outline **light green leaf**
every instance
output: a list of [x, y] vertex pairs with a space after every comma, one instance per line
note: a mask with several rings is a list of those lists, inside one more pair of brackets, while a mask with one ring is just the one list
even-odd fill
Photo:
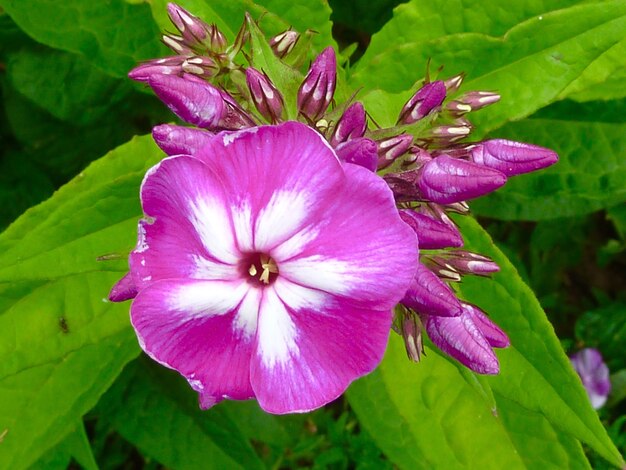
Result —
[[[508, 124], [496, 132], [494, 136], [541, 145], [554, 150], [559, 154], [559, 161], [554, 166], [536, 173], [510, 178], [505, 187], [490, 195], [472, 202], [472, 209], [478, 214], [505, 220], [540, 220], [581, 215], [618, 204], [626, 199], [626, 138], [626, 122], [601, 122], [601, 109], [595, 114], [596, 123], [584, 120], [589, 116], [580, 106], [563, 106], [562, 117], [546, 118], [539, 117]], [[626, 109], [626, 101], [622, 99], [620, 106], [604, 105], [615, 112], [607, 118], [621, 120]]]
[[489, 255], [498, 262], [502, 271], [491, 280], [468, 278], [461, 284], [461, 295], [485, 310], [510, 336], [513, 346], [497, 352], [501, 365], [500, 376], [478, 378], [451, 360], [430, 349], [421, 363], [415, 365], [407, 362], [401, 340], [393, 335], [384, 360], [375, 373], [353, 384], [348, 392], [348, 398], [364, 426], [391, 460], [403, 468], [589, 468], [578, 441], [584, 442], [615, 465], [624, 465], [623, 461], [599, 420], [549, 323], [529, 288], [523, 283], [511, 265], [474, 220], [466, 217], [460, 224], [469, 249]]
[[[106, 299], [110, 287], [126, 269], [124, 254], [132, 247], [139, 215], [138, 188], [146, 169], [160, 158], [161, 153], [147, 136], [129, 142], [92, 165], [47, 201], [26, 212], [0, 236], [0, 368], [0, 430], [8, 429], [0, 454], [0, 468], [25, 468], [68, 434], [81, 416], [94, 406], [101, 394], [110, 386], [125, 364], [138, 354], [139, 349], [128, 320], [128, 304], [110, 304]], [[97, 256], [118, 252], [122, 257], [119, 261], [99, 262]]]
[[[505, 31], [495, 31], [490, 35], [468, 29], [473, 22], [459, 15], [459, 10], [452, 8], [440, 14], [447, 24], [456, 19], [457, 28], [433, 32], [431, 27], [423, 31], [418, 27], [404, 28], [404, 40], [399, 40], [388, 27], [373, 37], [371, 48], [357, 64], [352, 80], [354, 86], [361, 85], [367, 89], [380, 88], [387, 91], [396, 92], [407, 90], [423, 73], [419, 67], [431, 59], [431, 70], [445, 64], [447, 76], [463, 71], [467, 72], [468, 80], [463, 89], [496, 90], [503, 96], [500, 103], [471, 117], [480, 132], [484, 134], [510, 120], [519, 119], [556, 100], [563, 98], [563, 91], [585, 73], [584, 83], [589, 86], [594, 80], [599, 82], [605, 79], [608, 52], [624, 39], [626, 28], [626, 3], [622, 0], [614, 0], [603, 2], [590, 2], [559, 10], [547, 10], [539, 15], [522, 15], [505, 24]], [[399, 10], [390, 24], [406, 20], [407, 11], [419, 16], [426, 1], [415, 0]]]
[[81, 420], [77, 425], [75, 430], [69, 434], [62, 444], [81, 467], [86, 470], [98, 470], [98, 466], [95, 460], [83, 422]]
[[175, 372], [168, 370], [143, 357], [129, 364], [113, 387], [103, 396], [98, 408], [102, 419], [108, 420], [119, 433], [149, 456], [154, 458], [167, 467], [178, 469], [222, 469], [226, 468], [257, 469], [264, 468], [249, 442], [220, 405], [207, 411], [200, 411], [196, 392], [191, 390], [186, 381]]
[[144, 4], [132, 5], [122, 0], [97, 1], [83, 0], [67, 0], [60, 2], [45, 0], [0, 0], [0, 5], [25, 32], [37, 41], [54, 48], [81, 54], [105, 72], [113, 76], [124, 77], [138, 61], [163, 55], [164, 49], [159, 42], [159, 31], [151, 17], [149, 7]]

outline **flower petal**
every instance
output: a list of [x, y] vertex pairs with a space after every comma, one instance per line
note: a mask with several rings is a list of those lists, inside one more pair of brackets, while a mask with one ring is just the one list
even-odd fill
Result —
[[161, 279], [174, 278], [233, 279], [238, 276], [237, 262], [240, 257], [231, 222], [232, 215], [224, 202], [223, 189], [214, 174], [203, 162], [188, 156], [178, 156], [165, 159], [149, 171], [144, 180], [141, 191], [142, 205], [148, 219], [139, 222], [139, 240], [136, 249], [131, 253], [130, 260], [133, 279], [140, 290], [148, 283]]
[[346, 184], [340, 185], [319, 205], [323, 210], [316, 213], [317, 221], [316, 226], [308, 227], [274, 249], [271, 253], [278, 264], [280, 275], [295, 283], [342, 296], [359, 305], [367, 303], [367, 308], [386, 310], [392, 308], [402, 297], [414, 275], [417, 262], [417, 241], [415, 233], [400, 219], [390, 190], [381, 178], [361, 167], [354, 165], [345, 165]]
[[[199, 401], [206, 407], [224, 398], [245, 399], [253, 397], [249, 376], [249, 366], [254, 336], [251, 332], [250, 319], [255, 330], [258, 309], [258, 293], [244, 282], [234, 283], [211, 281], [163, 280], [150, 285], [140, 292], [131, 306], [131, 321], [137, 333], [140, 345], [145, 352], [156, 361], [181, 373], [201, 396]], [[246, 316], [247, 323], [241, 320], [240, 316]]]
[[272, 287], [265, 290], [262, 304], [259, 314], [259, 323], [254, 355], [251, 364], [251, 383], [260, 406], [268, 412], [281, 414], [295, 412], [305, 412], [319, 407], [337, 398], [353, 380], [372, 371], [381, 360], [387, 343], [392, 317], [391, 311], [356, 308], [345, 300], [279, 279]]

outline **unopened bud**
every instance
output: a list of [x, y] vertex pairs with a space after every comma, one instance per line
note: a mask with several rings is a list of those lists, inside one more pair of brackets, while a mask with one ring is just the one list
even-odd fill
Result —
[[244, 110], [234, 98], [225, 91], [218, 89], [219, 92], [225, 104], [225, 114], [220, 122], [220, 127], [223, 129], [233, 130], [255, 126], [256, 124], [252, 117]]
[[457, 316], [461, 314], [462, 310], [460, 302], [450, 287], [441, 280], [431, 271], [426, 267], [418, 262], [415, 278], [409, 285], [407, 292], [401, 302], [403, 305], [416, 311], [421, 315], [448, 316]]
[[410, 209], [400, 209], [399, 212], [401, 219], [414, 230], [418, 238], [420, 249], [439, 249], [451, 247], [459, 247], [463, 245], [462, 237], [456, 226], [447, 224], [428, 214], [416, 212]]
[[174, 75], [179, 76], [183, 74], [183, 70], [182, 65], [185, 59], [180, 56], [173, 56], [160, 59], [151, 60], [139, 65], [131, 70], [128, 75], [130, 79], [140, 82], [148, 82], [149, 78], [155, 75]]
[[356, 102], [349, 106], [338, 121], [330, 141], [331, 146], [335, 147], [339, 144], [348, 140], [363, 137], [366, 130], [366, 114], [363, 106], [360, 102]]
[[399, 116], [398, 121], [399, 124], [411, 124], [418, 121], [423, 118], [436, 108], [440, 106], [446, 96], [446, 89], [443, 81], [438, 80], [426, 84], [415, 93], [404, 106]]
[[447, 251], [431, 257], [430, 259], [439, 265], [463, 274], [471, 274], [485, 276], [498, 272], [500, 268], [493, 260], [488, 257], [475, 253], [462, 250], [456, 250], [452, 251]]
[[292, 30], [288, 30], [284, 32], [277, 35], [270, 39], [269, 44], [277, 57], [283, 58], [292, 51], [298, 41], [300, 37], [300, 34]]
[[550, 166], [558, 161], [558, 155], [551, 150], [539, 146], [518, 142], [501, 139], [495, 139], [479, 143], [470, 149], [470, 155], [473, 161], [478, 164], [501, 171], [508, 176], [512, 176], [530, 172]]
[[168, 155], [195, 155], [197, 151], [207, 145], [213, 137], [213, 133], [202, 129], [179, 126], [175, 125], [163, 124], [154, 127], [152, 131], [153, 138], [159, 147]]
[[327, 47], [312, 63], [308, 73], [298, 91], [297, 97], [298, 111], [315, 123], [324, 113], [330, 104], [334, 95], [336, 84], [336, 58], [335, 53], [332, 47]]
[[480, 308], [475, 305], [463, 302], [461, 303], [465, 314], [469, 315], [472, 319], [474, 323], [489, 343], [491, 347], [504, 348], [508, 347], [510, 345], [510, 341], [507, 335], [493, 322], [490, 319]]
[[259, 112], [264, 118], [273, 123], [277, 123], [280, 119], [282, 115], [284, 104], [283, 99], [281, 94], [272, 83], [270, 79], [264, 74], [249, 66], [246, 70], [246, 81], [251, 94], [252, 99], [255, 106]]
[[419, 362], [424, 351], [423, 345], [422, 330], [423, 329], [421, 321], [418, 315], [412, 312], [405, 310], [402, 314], [400, 326], [401, 326], [401, 334], [404, 340], [407, 355], [410, 360], [414, 362]]
[[208, 32], [209, 38], [208, 40], [211, 51], [218, 53], [224, 52], [228, 44], [226, 37], [222, 33], [215, 24], [208, 25]]
[[208, 57], [195, 56], [185, 59], [182, 65], [184, 72], [204, 78], [209, 78], [217, 74], [220, 68], [218, 64], [212, 59]]
[[377, 147], [375, 142], [366, 138], [356, 138], [340, 144], [335, 149], [338, 157], [343, 161], [361, 166], [373, 172], [376, 171], [378, 162]]
[[177, 54], [183, 56], [190, 56], [194, 55], [194, 51], [189, 47], [186, 40], [182, 37], [170, 34], [164, 34], [162, 37], [162, 42], [169, 48]]
[[207, 28], [208, 26], [205, 22], [180, 6], [173, 3], [168, 3], [167, 8], [169, 18], [181, 34], [186, 43], [192, 47], [200, 44], [207, 38], [208, 34]]
[[444, 84], [448, 93], [451, 94], [457, 91], [460, 87], [465, 77], [465, 73], [461, 73], [444, 80]]
[[408, 134], [402, 134], [382, 139], [377, 142], [378, 148], [378, 168], [381, 169], [385, 168], [392, 164], [395, 160], [407, 152], [411, 146], [413, 141], [413, 136]]
[[182, 77], [163, 75], [150, 76], [148, 82], [158, 97], [167, 105], [169, 109], [185, 121], [196, 126], [211, 129], [218, 128], [226, 112], [225, 105], [220, 90], [196, 77], [186, 75]]
[[480, 91], [472, 91], [463, 95], [456, 100], [451, 101], [446, 104], [446, 109], [457, 115], [460, 115], [481, 109], [500, 100], [500, 95], [496, 93]]
[[448, 143], [452, 143], [467, 137], [471, 132], [472, 128], [470, 125], [462, 124], [454, 124], [452, 125], [448, 125], [438, 126], [431, 129], [431, 136], [441, 144]]
[[108, 299], [112, 302], [120, 302], [128, 300], [135, 298], [138, 292], [136, 287], [133, 281], [130, 273], [127, 273], [113, 286], [109, 294]]
[[505, 175], [499, 171], [459, 159], [454, 159], [445, 155], [441, 155], [424, 165], [419, 171], [417, 185], [423, 198], [438, 203], [445, 204], [457, 202], [482, 196], [504, 185], [507, 179]]
[[427, 151], [421, 148], [416, 146], [412, 146], [409, 150], [409, 156], [405, 160], [406, 165], [415, 164], [418, 168], [422, 166], [433, 159], [432, 155]]

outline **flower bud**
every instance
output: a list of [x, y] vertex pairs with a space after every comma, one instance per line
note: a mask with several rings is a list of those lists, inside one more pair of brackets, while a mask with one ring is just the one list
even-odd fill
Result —
[[401, 219], [414, 230], [417, 235], [420, 247], [423, 249], [440, 249], [450, 247], [459, 247], [463, 245], [463, 241], [460, 232], [456, 228], [438, 220], [431, 216], [423, 213], [418, 213], [410, 209], [400, 209], [399, 212]]
[[445, 108], [459, 115], [478, 110], [495, 103], [499, 101], [501, 97], [499, 94], [485, 91], [471, 91], [463, 95], [456, 100], [447, 103]]
[[[208, 39], [210, 50], [214, 52], [219, 53], [224, 52], [228, 44], [226, 37], [222, 33], [215, 24], [210, 24], [208, 28], [209, 39]], [[245, 42], [246, 35], [244, 32], [242, 40]]]
[[432, 342], [442, 351], [452, 357], [479, 374], [497, 374], [499, 370], [499, 362], [489, 343], [473, 320], [472, 316], [464, 310], [461, 315], [454, 317], [440, 317], [428, 315], [423, 319], [427, 333]]
[[558, 158], [557, 154], [551, 150], [539, 146], [518, 142], [501, 139], [494, 139], [479, 143], [475, 146], [470, 148], [470, 154], [471, 158], [475, 163], [498, 170], [508, 176], [512, 176], [537, 170], [547, 167], [557, 162]]
[[461, 315], [462, 309], [460, 302], [449, 286], [442, 281], [431, 271], [420, 263], [418, 263], [415, 278], [410, 284], [408, 289], [404, 297], [401, 301], [403, 305], [414, 310], [422, 315], [444, 316], [448, 317]]
[[269, 44], [277, 57], [283, 58], [292, 51], [298, 41], [300, 37], [299, 33], [291, 30], [288, 30], [284, 32], [277, 35], [270, 39]]
[[390, 173], [383, 175], [383, 178], [392, 191], [395, 200], [400, 203], [414, 201], [419, 199], [422, 197], [420, 192], [417, 187], [417, 182], [419, 178], [419, 170], [414, 170], [416, 169], [394, 173]]
[[407, 152], [411, 146], [413, 140], [413, 136], [408, 134], [402, 134], [377, 141], [378, 149], [378, 168], [381, 169], [385, 168], [392, 164], [395, 160]]
[[273, 123], [277, 123], [281, 117], [284, 105], [283, 99], [281, 94], [272, 83], [270, 79], [264, 74], [249, 66], [246, 71], [246, 81], [252, 97], [254, 104], [259, 112], [264, 118]]
[[492, 260], [488, 257], [479, 254], [461, 250], [454, 250], [439, 254], [430, 258], [432, 261], [451, 270], [455, 271], [461, 274], [471, 274], [484, 276], [488, 276], [500, 270], [499, 266]]
[[440, 106], [446, 96], [446, 88], [443, 81], [438, 80], [426, 84], [415, 93], [404, 106], [398, 118], [398, 124], [411, 124], [418, 121], [423, 118], [436, 108]]
[[418, 168], [422, 166], [433, 159], [432, 155], [427, 151], [421, 148], [416, 146], [412, 146], [409, 150], [409, 156], [405, 158], [404, 162], [406, 165], [415, 164]]
[[178, 155], [182, 154], [189, 155], [193, 155], [199, 150], [208, 144], [214, 134], [211, 132], [201, 129], [184, 127], [175, 125], [163, 124], [154, 127], [152, 131], [153, 138], [158, 146], [168, 155]]
[[586, 348], [570, 356], [570, 360], [574, 368], [580, 377], [590, 399], [592, 406], [596, 409], [601, 408], [606, 402], [611, 389], [611, 383], [609, 377], [609, 370], [598, 350], [591, 348]]
[[177, 54], [183, 56], [190, 56], [194, 55], [194, 51], [190, 48], [184, 38], [175, 35], [169, 34], [163, 34], [162, 37], [162, 42], [169, 48]]
[[312, 63], [308, 73], [298, 91], [297, 98], [298, 111], [311, 120], [316, 121], [322, 116], [330, 104], [334, 95], [336, 84], [336, 58], [335, 53], [332, 47], [327, 47]]
[[225, 107], [225, 113], [219, 123], [220, 128], [224, 129], [233, 130], [249, 127], [252, 127], [256, 125], [255, 121], [252, 118], [239, 104], [232, 96], [225, 91], [218, 89], [218, 91], [222, 97]]
[[330, 141], [331, 146], [335, 147], [339, 144], [348, 140], [363, 137], [366, 130], [366, 114], [363, 106], [360, 102], [356, 102], [349, 106], [338, 121]]
[[120, 302], [132, 299], [138, 294], [137, 289], [132, 279], [130, 272], [122, 277], [112, 288], [109, 294], [108, 299], [112, 302]]
[[220, 123], [225, 116], [226, 112], [224, 100], [219, 89], [199, 79], [195, 79], [187, 75], [182, 77], [163, 75], [154, 75], [149, 78], [148, 82], [158, 97], [179, 117], [190, 124], [209, 129], [215, 129], [220, 127]]
[[212, 59], [208, 57], [194, 56], [185, 59], [182, 64], [182, 68], [184, 72], [204, 78], [209, 78], [217, 74], [220, 69], [219, 65]]
[[434, 127], [431, 130], [431, 137], [437, 141], [441, 145], [453, 143], [466, 137], [470, 134], [472, 129], [471, 125], [464, 123], [456, 123], [452, 125], [446, 125]]
[[401, 328], [401, 334], [404, 340], [407, 355], [410, 360], [414, 362], [419, 362], [424, 351], [423, 345], [422, 332], [423, 327], [419, 316], [412, 312], [404, 310], [402, 314], [400, 326]]
[[361, 166], [373, 172], [376, 171], [378, 162], [377, 147], [375, 142], [367, 138], [356, 138], [340, 144], [335, 149], [338, 157], [343, 161]]
[[456, 92], [460, 87], [465, 77], [465, 73], [461, 73], [444, 80], [444, 84], [449, 95], [450, 94]]
[[182, 75], [183, 71], [182, 65], [185, 59], [184, 57], [178, 56], [173, 56], [160, 59], [152, 60], [146, 62], [134, 68], [128, 73], [128, 77], [139, 82], [148, 82], [149, 78], [154, 75], [174, 75], [178, 76]]
[[462, 306], [465, 314], [469, 315], [474, 323], [488, 342], [491, 347], [504, 348], [508, 347], [510, 345], [510, 341], [507, 335], [478, 307], [472, 304], [462, 302]]
[[168, 3], [167, 8], [169, 18], [181, 34], [186, 43], [190, 46], [194, 46], [200, 44], [208, 37], [207, 24], [202, 20], [180, 6], [173, 3]]
[[424, 165], [419, 171], [419, 177], [417, 181], [418, 188], [423, 198], [437, 203], [448, 204], [478, 197], [493, 191], [505, 184], [507, 177], [499, 171], [481, 166], [474, 163], [452, 158], [445, 155], [441, 155]]

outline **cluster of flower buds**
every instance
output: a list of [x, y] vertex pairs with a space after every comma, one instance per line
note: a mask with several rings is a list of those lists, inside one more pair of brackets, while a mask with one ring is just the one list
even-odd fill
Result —
[[[294, 103], [296, 109], [290, 116], [311, 126], [326, 138], [341, 160], [380, 172], [395, 196], [401, 218], [415, 231], [422, 252], [416, 275], [398, 310], [394, 328], [403, 335], [410, 359], [418, 360], [421, 354], [423, 329], [437, 347], [476, 372], [489, 374], [498, 373], [499, 365], [492, 348], [508, 346], [508, 338], [478, 307], [459, 301], [451, 285], [466, 275], [487, 276], [499, 269], [488, 257], [462, 250], [463, 237], [448, 213], [466, 214], [469, 210], [465, 201], [490, 193], [505, 184], [508, 177], [544, 168], [557, 162], [557, 155], [550, 150], [532, 145], [500, 139], [472, 142], [465, 141], [473, 129], [467, 114], [497, 102], [500, 98], [497, 93], [480, 91], [457, 93], [464, 79], [463, 73], [444, 80], [427, 80], [411, 97], [400, 111], [395, 127], [384, 129], [369, 129], [366, 111], [360, 102], [337, 103], [333, 101], [337, 84], [337, 60], [332, 48], [326, 48], [313, 61], [301, 80], [295, 99], [288, 100], [264, 70], [235, 63], [236, 57], [249, 37], [245, 23], [231, 47], [215, 26], [207, 24], [180, 7], [170, 3], [168, 13], [181, 36], [165, 35], [164, 42], [178, 55], [142, 64], [129, 74], [131, 78], [147, 83], [175, 114], [195, 128], [161, 124], [153, 130], [154, 140], [168, 154], [193, 154], [205, 145], [214, 133], [287, 120], [286, 102]], [[298, 40], [298, 33], [289, 30], [268, 41], [278, 60], [286, 58]], [[243, 94], [233, 80], [217, 80], [218, 74], [244, 72], [247, 89]], [[296, 77], [301, 71], [293, 70]]]

